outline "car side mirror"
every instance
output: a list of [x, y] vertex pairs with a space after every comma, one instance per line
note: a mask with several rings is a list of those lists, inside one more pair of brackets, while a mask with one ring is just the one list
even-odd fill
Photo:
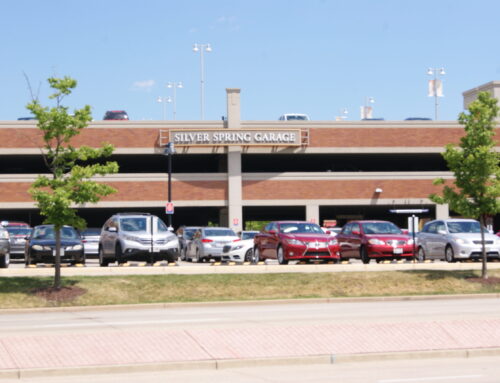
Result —
[[108, 228], [107, 231], [112, 232], [118, 232], [118, 229], [116, 227], [112, 226]]
[[437, 233], [442, 235], [446, 235], [448, 233], [446, 231], [441, 229], [442, 230], [438, 230]]
[[355, 235], [360, 235], [360, 231], [358, 230], [352, 230], [352, 234]]

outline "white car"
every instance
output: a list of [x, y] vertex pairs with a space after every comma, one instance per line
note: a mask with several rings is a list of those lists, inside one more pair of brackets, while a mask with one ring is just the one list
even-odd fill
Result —
[[252, 259], [254, 243], [254, 238], [258, 231], [243, 231], [239, 233], [240, 240], [230, 245], [228, 245], [223, 248], [222, 261], [232, 261], [241, 263], [246, 261], [250, 262]]

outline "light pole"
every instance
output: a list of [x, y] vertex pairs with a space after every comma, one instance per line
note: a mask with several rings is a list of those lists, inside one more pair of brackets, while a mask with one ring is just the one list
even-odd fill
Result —
[[172, 99], [173, 105], [173, 120], [176, 120], [176, 89], [181, 89], [184, 87], [183, 86], [182, 82], [168, 82], [167, 84], [167, 88], [171, 88], [173, 91]]
[[204, 52], [211, 52], [212, 50], [211, 45], [209, 44], [201, 44], [195, 43], [193, 46], [193, 50], [195, 53], [200, 52], [200, 79], [201, 77], [200, 84], [200, 102], [201, 116], [201, 120], [204, 120], [204, 81], [205, 83], [204, 76]]
[[375, 103], [375, 99], [372, 97], [365, 97], [365, 101], [363, 106], [361, 108], [361, 117], [362, 121], [364, 119], [372, 118], [372, 116], [373, 108], [369, 105]]
[[163, 103], [163, 120], [166, 120], [167, 111], [166, 109], [167, 103], [171, 103], [172, 101], [171, 97], [161, 97], [160, 95], [157, 99], [158, 104], [159, 103]]
[[446, 74], [444, 68], [428, 68], [427, 74], [435, 77], [431, 80], [429, 80], [428, 87], [428, 93], [429, 97], [435, 97], [435, 120], [438, 120], [438, 109], [439, 105], [438, 101], [438, 97], [443, 97], [443, 92], [442, 81], [438, 77]]
[[[168, 203], [170, 204], [172, 200], [171, 180], [172, 168], [172, 155], [176, 153], [175, 152], [174, 143], [172, 142], [168, 142], [165, 148], [164, 153], [167, 157], [168, 167], [168, 178], [167, 195]], [[168, 218], [168, 227], [172, 232], [172, 214], [167, 214]]]

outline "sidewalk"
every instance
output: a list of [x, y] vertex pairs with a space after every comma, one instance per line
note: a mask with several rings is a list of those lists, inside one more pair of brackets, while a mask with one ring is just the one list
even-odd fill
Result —
[[222, 368], [237, 366], [261, 364], [304, 363], [336, 363], [347, 360], [385, 358], [392, 353], [406, 353], [406, 357], [427, 357], [431, 355], [468, 357], [472, 354], [500, 355], [500, 319], [470, 320], [446, 320], [403, 323], [368, 323], [313, 325], [302, 323], [292, 326], [258, 326], [253, 327], [164, 330], [114, 330], [73, 334], [69, 333], [42, 335], [0, 336], [0, 378], [20, 378], [40, 376], [103, 372], [152, 371], [169, 369]]

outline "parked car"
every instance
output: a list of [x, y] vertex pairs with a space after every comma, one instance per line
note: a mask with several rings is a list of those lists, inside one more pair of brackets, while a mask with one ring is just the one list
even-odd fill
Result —
[[0, 226], [0, 268], [8, 268], [10, 263], [10, 248], [9, 235], [8, 230]]
[[31, 235], [32, 228], [28, 226], [18, 225], [14, 225], [12, 226], [6, 226], [5, 229], [9, 232], [10, 244], [10, 252], [11, 258], [24, 258], [26, 239]]
[[186, 256], [187, 250], [190, 242], [191, 242], [196, 231], [200, 229], [202, 227], [192, 226], [182, 226], [177, 230], [177, 234], [179, 239], [180, 253], [180, 257], [183, 261], [187, 259]]
[[228, 245], [224, 246], [223, 250], [222, 259], [224, 261], [245, 262], [250, 262], [252, 261], [254, 242], [254, 238], [258, 231], [243, 231], [237, 234], [241, 240]]
[[361, 259], [364, 264], [368, 264], [372, 258], [379, 262], [383, 260], [404, 259], [409, 259], [413, 258], [413, 239], [408, 235], [404, 234], [400, 228], [390, 221], [368, 220], [352, 221], [343, 226], [342, 231], [335, 237], [338, 241], [340, 249], [340, 255], [343, 260], [353, 258]]
[[[25, 264], [28, 265], [40, 263], [54, 263], [56, 252], [56, 239], [54, 225], [39, 225], [34, 227], [30, 236], [25, 245]], [[60, 252], [61, 262], [68, 262], [72, 264], [85, 264], [85, 255], [81, 238], [77, 230], [70, 226], [63, 226], [61, 229], [61, 247]]]
[[79, 232], [80, 233], [84, 247], [84, 251], [87, 256], [97, 256], [99, 252], [98, 250], [99, 246], [99, 242], [101, 230], [101, 228], [87, 228]]
[[255, 236], [254, 241], [253, 261], [256, 262], [267, 259], [277, 259], [280, 264], [286, 264], [291, 260], [318, 260], [338, 262], [340, 258], [338, 250], [338, 243], [336, 239], [323, 231], [319, 225], [305, 221], [275, 221], [269, 223]]
[[107, 220], [101, 230], [100, 238], [98, 246], [100, 266], [108, 266], [110, 262], [117, 262], [121, 264], [125, 263], [129, 260], [145, 260], [151, 263], [160, 260], [166, 260], [169, 262], [175, 262], [179, 256], [179, 241], [176, 235], [170, 231], [163, 221], [157, 216], [146, 213], [120, 213], [114, 215]]
[[201, 262], [212, 259], [217, 260], [221, 260], [223, 250], [224, 246], [233, 244], [235, 242], [240, 241], [240, 239], [233, 230], [227, 227], [203, 227], [196, 231], [188, 247], [186, 256], [188, 260], [195, 262]]
[[[481, 229], [479, 221], [471, 219], [446, 219], [444, 220], [434, 220], [426, 223], [423, 228], [417, 235], [418, 253], [418, 258], [421, 262], [426, 259], [443, 259], [449, 262], [463, 259], [482, 258], [482, 250]], [[500, 238], [495, 235], [488, 232], [485, 227], [484, 234], [487, 256], [490, 258], [500, 258]]]
[[284, 121], [308, 121], [310, 120], [308, 115], [306, 114], [300, 114], [295, 113], [291, 114], [284, 114], [279, 117], [279, 120]]
[[103, 120], [129, 120], [129, 117], [126, 111], [122, 110], [112, 110], [110, 111], [106, 111], [105, 116], [104, 114]]
[[9, 227], [30, 227], [30, 225], [28, 223], [20, 221], [11, 221], [3, 220], [5, 221], [1, 221], [0, 224], [1, 226], [6, 228]]

